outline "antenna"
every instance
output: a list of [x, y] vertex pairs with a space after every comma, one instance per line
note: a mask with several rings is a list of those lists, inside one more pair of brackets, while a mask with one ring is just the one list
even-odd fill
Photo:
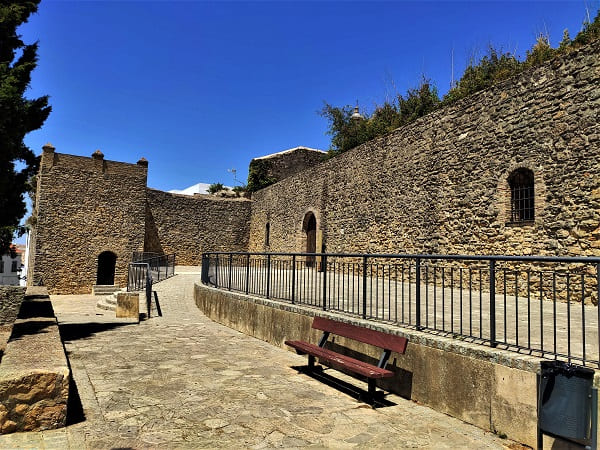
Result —
[[244, 184], [238, 180], [236, 176], [237, 170], [234, 168], [230, 168], [232, 169], [227, 169], [227, 172], [231, 173], [233, 176], [234, 183], [235, 182], [240, 184], [240, 185]]
[[452, 45], [451, 52], [451, 77], [450, 88], [451, 90], [454, 86], [454, 49]]
[[591, 24], [590, 14], [589, 11], [589, 7], [587, 3], [587, 1], [584, 2], [585, 4], [587, 19], [587, 23], [590, 24]]

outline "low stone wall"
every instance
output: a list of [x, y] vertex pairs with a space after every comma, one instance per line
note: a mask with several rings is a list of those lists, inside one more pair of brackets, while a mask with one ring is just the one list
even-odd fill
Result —
[[[537, 375], [540, 359], [428, 334], [384, 324], [380, 324], [300, 306], [220, 290], [197, 283], [195, 287], [195, 301], [200, 310], [214, 321], [291, 351], [283, 342], [289, 339], [299, 339], [317, 343], [320, 334], [310, 328], [313, 316], [318, 315], [407, 337], [409, 342], [405, 356], [393, 354], [388, 368], [396, 372], [396, 376], [377, 384], [386, 389], [489, 431], [504, 434], [510, 439], [535, 447], [537, 442]], [[336, 336], [335, 341], [336, 350], [376, 363], [379, 357], [379, 349]], [[595, 385], [600, 384], [600, 374], [596, 374]]]
[[50, 300], [45, 288], [30, 288], [26, 293], [0, 365], [0, 433], [10, 433], [16, 431], [31, 431], [57, 428], [65, 425], [66, 419], [70, 374], [67, 360]]
[[24, 298], [25, 288], [17, 286], [0, 286], [0, 352], [4, 351], [6, 343], [10, 335], [14, 323]]

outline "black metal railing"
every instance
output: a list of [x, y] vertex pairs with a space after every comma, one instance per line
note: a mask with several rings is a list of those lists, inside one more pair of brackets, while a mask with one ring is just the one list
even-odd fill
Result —
[[213, 252], [203, 254], [202, 269], [202, 282], [216, 287], [352, 315], [366, 319], [386, 322], [455, 338], [582, 365], [600, 367], [600, 313], [597, 305], [600, 294], [600, 258], [525, 257], [509, 256], [347, 254], [266, 253]]
[[147, 311], [147, 316], [149, 319], [151, 312], [151, 307], [153, 294], [158, 314], [160, 317], [162, 314], [156, 293], [152, 289], [153, 283], [158, 282], [171, 277], [175, 275], [175, 254], [163, 255], [146, 252], [133, 252], [132, 261], [128, 267], [127, 291], [130, 292], [145, 290]]
[[153, 282], [159, 282], [174, 275], [175, 261], [175, 254], [163, 255], [146, 252], [134, 252], [132, 258], [132, 263], [129, 264], [127, 286], [127, 291], [135, 291], [144, 289], [147, 278], [147, 271], [151, 274]]

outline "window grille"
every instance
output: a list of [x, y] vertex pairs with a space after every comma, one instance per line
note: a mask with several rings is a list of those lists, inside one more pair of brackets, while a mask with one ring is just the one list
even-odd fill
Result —
[[516, 223], [533, 221], [535, 217], [534, 192], [534, 176], [532, 170], [521, 168], [512, 172], [508, 179], [510, 187], [511, 197], [511, 208], [510, 221]]
[[17, 272], [18, 268], [17, 267], [17, 262], [15, 259], [13, 262], [12, 260], [11, 271], [12, 272]]
[[4, 261], [0, 261], [0, 273], [4, 273]]

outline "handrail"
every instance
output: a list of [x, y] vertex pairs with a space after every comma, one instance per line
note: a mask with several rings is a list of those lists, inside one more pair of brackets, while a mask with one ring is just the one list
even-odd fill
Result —
[[569, 257], [518, 255], [471, 255], [451, 254], [447, 255], [441, 254], [397, 254], [375, 253], [371, 254], [357, 253], [327, 253], [281, 252], [238, 252], [212, 251], [205, 254], [218, 255], [230, 255], [275, 256], [303, 256], [361, 258], [368, 255], [369, 258], [410, 259], [451, 260], [514, 261], [537, 262], [593, 263], [600, 263], [600, 257]]
[[600, 367], [600, 309], [597, 305], [600, 298], [600, 257], [568, 257], [546, 256], [325, 253], [244, 252], [203, 252], [201, 282], [215, 287], [357, 316], [366, 320], [382, 321], [410, 327], [423, 331], [552, 359], [562, 359], [572, 363]]

